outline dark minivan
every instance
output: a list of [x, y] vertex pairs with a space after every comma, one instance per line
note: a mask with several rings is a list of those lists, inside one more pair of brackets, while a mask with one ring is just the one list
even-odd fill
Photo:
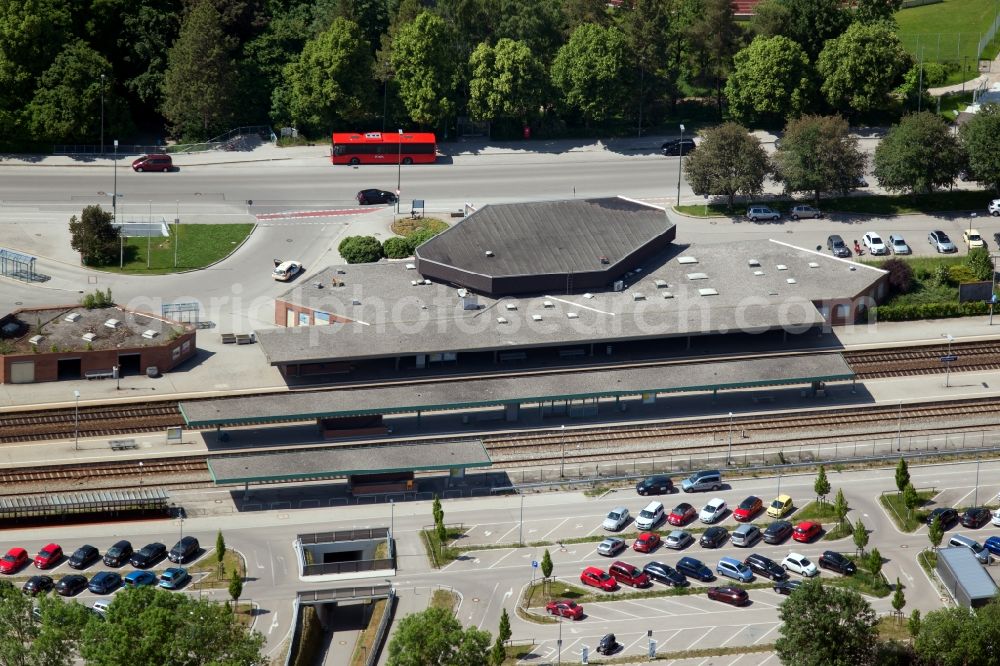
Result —
[[115, 543], [112, 547], [107, 550], [103, 560], [105, 565], [112, 567], [120, 567], [127, 563], [133, 554], [133, 548], [129, 541], [122, 540]]
[[179, 540], [168, 554], [168, 558], [171, 562], [178, 563], [182, 563], [199, 552], [200, 546], [197, 538], [190, 536], [186, 536]]
[[671, 477], [664, 475], [653, 475], [637, 483], [636, 488], [637, 493], [642, 496], [653, 494], [670, 494], [673, 490], [673, 486]]

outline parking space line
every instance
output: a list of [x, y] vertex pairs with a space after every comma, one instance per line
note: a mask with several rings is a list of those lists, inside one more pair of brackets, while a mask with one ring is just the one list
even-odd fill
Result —
[[704, 633], [695, 640], [688, 643], [688, 649], [690, 646], [699, 644], [704, 638], [717, 629], [717, 627], [709, 627]]
[[742, 634], [743, 631], [753, 625], [745, 625], [741, 627], [736, 631], [727, 639], [719, 645], [720, 648], [724, 647], [733, 640]]
[[609, 609], [627, 616], [634, 619], [641, 619], [644, 617], [641, 615], [636, 615], [623, 610], [617, 607], [620, 602], [614, 602], [615, 606]]
[[515, 525], [502, 534], [498, 536], [496, 540], [492, 542], [495, 544], [504, 543], [503, 539], [509, 534], [515, 530], [517, 530], [520, 525], [516, 524]]
[[708, 610], [702, 609], [684, 604], [677, 601], [673, 599], [667, 598], [673, 603], [675, 603], [683, 608], [700, 613], [705, 614], [709, 612]]
[[516, 552], [516, 549], [510, 549], [509, 552], [501, 557], [495, 562], [486, 568], [491, 569], [498, 565], [501, 562], [512, 554]]
[[660, 611], [657, 615], [676, 616], [677, 614], [666, 610], [648, 606], [635, 601], [626, 600], [618, 603], [624, 604], [628, 604], [636, 606], [640, 608], [649, 616], [651, 611]]
[[963, 495], [957, 500], [953, 504], [957, 507], [962, 506], [964, 501], [972, 494], [977, 490], [973, 488]]
[[640, 635], [637, 639], [624, 648], [622, 651], [623, 654], [628, 652], [632, 648], [645, 638], [648, 636]]
[[550, 534], [558, 529], [569, 520], [569, 518], [565, 518], [556, 525], [556, 526], [543, 535], [542, 535], [540, 539], [536, 539], [538, 540], [545, 541]]
[[775, 623], [774, 627], [773, 627], [766, 632], [759, 638], [753, 642], [753, 645], [759, 644], [762, 641], [771, 633], [776, 630], [777, 630], [781, 623]]

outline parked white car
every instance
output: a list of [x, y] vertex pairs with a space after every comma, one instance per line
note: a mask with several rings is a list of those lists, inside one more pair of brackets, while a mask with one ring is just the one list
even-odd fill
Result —
[[782, 562], [782, 566], [787, 570], [809, 577], [816, 576], [819, 572], [818, 567], [803, 555], [792, 552]]
[[727, 509], [727, 503], [721, 498], [712, 498], [701, 511], [698, 518], [702, 522], [711, 524], [719, 520], [725, 513]]
[[991, 523], [995, 526], [1000, 526], [1000, 509], [991, 511]]
[[629, 511], [626, 507], [620, 506], [612, 509], [602, 523], [602, 529], [610, 531], [619, 531], [628, 523], [630, 516]]
[[870, 254], [876, 256], [889, 254], [889, 250], [879, 235], [874, 232], [868, 232], [863, 235], [862, 241], [863, 245], [867, 248]]

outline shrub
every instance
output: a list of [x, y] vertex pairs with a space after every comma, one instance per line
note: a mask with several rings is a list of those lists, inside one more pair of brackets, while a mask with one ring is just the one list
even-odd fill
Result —
[[912, 269], [908, 263], [897, 258], [893, 258], [883, 262], [881, 268], [889, 273], [888, 280], [892, 292], [896, 294], [904, 294], [909, 292], [913, 285], [914, 278]]
[[953, 302], [916, 304], [906, 305], [881, 305], [872, 309], [873, 319], [877, 321], [903, 321], [948, 318], [988, 314], [989, 304], [981, 301], [972, 301], [963, 303]]
[[108, 307], [114, 305], [111, 291], [109, 287], [106, 291], [97, 290], [90, 294], [86, 294], [81, 301], [81, 305], [87, 309], [96, 309]]
[[969, 269], [976, 280], [984, 281], [993, 279], [994, 266], [988, 250], [984, 247], [971, 249], [964, 263]]
[[414, 232], [406, 237], [411, 246], [411, 253], [417, 247], [439, 233], [428, 229], [423, 229]]
[[978, 279], [972, 269], [965, 264], [950, 266], [948, 270], [949, 274], [949, 283], [955, 285], [967, 282], [974, 282]]
[[943, 264], [937, 266], [934, 271], [933, 283], [939, 286], [949, 286], [951, 283], [951, 278], [948, 266]]
[[383, 255], [382, 245], [374, 236], [350, 236], [343, 239], [338, 247], [338, 251], [341, 256], [348, 264], [367, 263], [377, 262]]
[[394, 259], [399, 259], [409, 257], [413, 251], [413, 247], [408, 238], [395, 236], [387, 239], [383, 244], [383, 252], [386, 257]]

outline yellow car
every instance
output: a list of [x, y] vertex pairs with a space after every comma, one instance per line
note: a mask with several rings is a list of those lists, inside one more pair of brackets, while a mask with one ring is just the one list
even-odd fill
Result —
[[781, 518], [790, 512], [792, 508], [792, 498], [787, 495], [780, 495], [772, 501], [767, 510], [767, 515], [776, 518]]
[[968, 229], [963, 232], [963, 240], [970, 249], [984, 247], [984, 241], [976, 229]]

